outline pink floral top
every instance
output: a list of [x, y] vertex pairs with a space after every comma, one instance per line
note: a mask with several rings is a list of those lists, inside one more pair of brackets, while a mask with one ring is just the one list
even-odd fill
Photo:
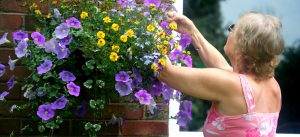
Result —
[[218, 136], [227, 137], [273, 137], [276, 135], [276, 131], [279, 112], [271, 113], [262, 113], [254, 112], [255, 105], [254, 103], [254, 99], [252, 94], [252, 90], [245, 75], [240, 74], [240, 78], [244, 95], [247, 105], [248, 113], [239, 115], [232, 116], [220, 115], [213, 104], [209, 112], [203, 128], [202, 130], [205, 137], [220, 137]]

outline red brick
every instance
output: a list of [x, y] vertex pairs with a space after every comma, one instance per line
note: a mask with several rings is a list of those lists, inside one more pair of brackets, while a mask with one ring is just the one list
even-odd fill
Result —
[[132, 136], [145, 136], [162, 135], [168, 135], [168, 121], [148, 121], [144, 120], [136, 121], [137, 120], [133, 121], [127, 120], [129, 121], [126, 121], [124, 126], [123, 126], [121, 131], [122, 135], [127, 136], [131, 135]]
[[1, 18], [0, 25], [0, 29], [3, 30], [14, 30], [21, 29], [22, 27], [23, 21], [23, 17], [21, 15], [5, 14], [0, 14], [0, 20]]
[[[12, 57], [10, 58], [14, 60], [14, 59], [18, 59], [17, 58], [15, 54], [15, 50], [12, 48], [0, 48], [0, 55], [1, 55], [0, 59], [0, 63], [6, 65], [8, 65], [8, 56]], [[19, 64], [20, 61], [16, 62]]]
[[2, 82], [6, 83], [8, 81], [10, 77], [14, 75], [15, 76], [15, 80], [17, 81], [21, 81], [25, 79], [24, 78], [30, 74], [30, 71], [23, 66], [16, 66], [14, 70], [12, 71], [11, 72], [8, 65], [6, 68], [6, 74], [1, 77], [0, 78], [0, 82]]
[[[13, 12], [22, 13], [26, 13], [28, 12], [27, 7], [22, 7], [22, 4], [26, 1], [22, 0], [1, 0], [0, 3], [0, 11], [7, 12]], [[47, 1], [42, 4], [38, 1], [40, 0], [35, 0], [35, 2], [37, 5], [38, 6], [37, 9], [40, 9], [43, 13], [47, 13], [48, 11], [48, 3]]]
[[20, 120], [16, 119], [6, 119], [0, 118], [0, 135], [4, 135], [8, 136], [13, 130], [15, 133], [20, 131]]
[[10, 0], [1, 0], [0, 3], [0, 11], [9, 12], [19, 12], [24, 13], [26, 12], [26, 8], [21, 7], [21, 6], [24, 1]]
[[104, 118], [106, 118], [110, 119], [113, 113], [114, 114], [124, 117], [123, 116], [127, 119], [142, 119], [144, 115], [144, 107], [139, 108], [135, 108], [135, 105], [137, 104], [128, 104], [114, 103], [110, 103], [108, 107], [106, 112], [103, 115]]
[[0, 94], [2, 91], [6, 91], [10, 92], [5, 98], [8, 100], [17, 100], [21, 99], [21, 93], [22, 93], [21, 89], [21, 85], [17, 84], [14, 85], [13, 89], [12, 89], [9, 91], [8, 91], [6, 83], [0, 83]]

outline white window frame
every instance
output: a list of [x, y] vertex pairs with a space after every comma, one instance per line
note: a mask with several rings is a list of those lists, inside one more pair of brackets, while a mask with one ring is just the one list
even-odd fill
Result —
[[[175, 124], [177, 123], [177, 120], [170, 117], [175, 117], [179, 110], [179, 102], [173, 99], [172, 98], [169, 102], [169, 137], [204, 137], [202, 132], [192, 132], [180, 131], [180, 129], [179, 125]], [[176, 0], [176, 2], [174, 4], [175, 8], [177, 9], [178, 13], [182, 14], [183, 12], [183, 0]], [[299, 137], [300, 135], [300, 134], [276, 134], [276, 137]]]

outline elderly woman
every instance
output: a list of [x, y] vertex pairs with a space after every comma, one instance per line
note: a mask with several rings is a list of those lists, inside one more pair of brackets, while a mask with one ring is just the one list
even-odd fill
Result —
[[204, 63], [208, 68], [202, 68], [204, 69], [173, 66], [168, 59], [166, 66], [159, 74], [159, 79], [175, 89], [197, 98], [212, 101], [212, 106], [208, 113], [206, 121], [202, 130], [205, 137], [221, 136], [244, 137], [273, 137], [276, 133], [277, 122], [281, 105], [281, 93], [280, 88], [277, 82], [274, 78], [274, 70], [279, 62], [279, 54], [283, 51], [284, 45], [280, 32], [281, 26], [279, 19], [273, 16], [253, 12], [243, 14], [235, 25], [232, 25], [228, 28], [229, 34], [224, 50], [229, 59], [232, 66], [227, 63], [225, 59], [202, 35], [196, 28], [191, 20], [184, 16], [176, 13], [169, 13], [169, 21], [176, 21], [178, 25], [178, 32], [183, 33], [188, 33], [192, 38], [192, 42], [200, 57]]

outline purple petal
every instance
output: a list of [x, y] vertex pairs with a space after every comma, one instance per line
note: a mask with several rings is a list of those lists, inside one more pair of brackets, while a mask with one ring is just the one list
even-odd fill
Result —
[[1, 93], [0, 96], [0, 100], [3, 101], [5, 97], [6, 96], [10, 93], [6, 91], [5, 91]]
[[5, 65], [1, 64], [0, 65], [0, 77], [1, 77], [5, 74], [6, 70], [6, 69]]
[[7, 39], [7, 34], [9, 33], [4, 33], [2, 37], [0, 39], [0, 45], [7, 43], [11, 42]]
[[132, 92], [131, 81], [129, 82], [118, 82], [115, 84], [115, 88], [118, 92], [120, 95], [120, 96], [124, 96], [128, 95]]
[[80, 91], [80, 86], [77, 86], [75, 83], [71, 82], [68, 84], [67, 83], [67, 88], [70, 95], [73, 95], [77, 97], [78, 95], [79, 97]]
[[55, 110], [56, 109], [61, 109], [65, 108], [65, 107], [68, 102], [68, 101], [63, 95], [62, 97], [58, 99], [53, 103], [52, 102], [51, 108]]
[[52, 65], [52, 61], [46, 59], [44, 62], [37, 67], [38, 74], [40, 74], [40, 75], [48, 72], [48, 70], [49, 72], [53, 64]]
[[14, 81], [14, 77], [11, 77], [7, 83], [8, 90], [11, 90], [14, 86], [15, 82]]
[[45, 38], [44, 35], [43, 35], [38, 32], [35, 32], [31, 34], [31, 36], [35, 44], [39, 46], [43, 46], [45, 42]]
[[46, 121], [54, 117], [55, 113], [55, 111], [53, 110], [51, 105], [40, 105], [38, 108], [37, 115], [44, 120], [46, 120]]
[[60, 78], [64, 81], [66, 82], [75, 81], [76, 77], [73, 75], [74, 74], [68, 71], [64, 71], [63, 69], [63, 71], [59, 73]]

